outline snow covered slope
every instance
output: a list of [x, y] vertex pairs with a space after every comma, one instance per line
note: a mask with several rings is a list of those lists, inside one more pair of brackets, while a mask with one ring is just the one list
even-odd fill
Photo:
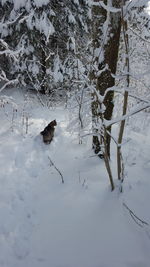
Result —
[[[150, 126], [145, 135], [137, 129], [127, 132], [131, 139], [125, 146], [126, 169], [127, 173], [122, 194], [120, 194], [118, 188], [111, 194], [108, 179], [103, 161], [94, 156], [92, 152], [90, 139], [85, 139], [82, 145], [79, 145], [76, 135], [72, 135], [67, 131], [68, 121], [68, 111], [62, 107], [49, 109], [40, 105], [36, 98], [25, 96], [19, 91], [15, 90], [13, 96], [17, 105], [17, 111], [7, 104], [0, 108], [0, 118], [1, 122], [0, 133], [0, 267], [150, 267], [150, 227], [137, 219], [140, 226], [134, 221], [127, 206], [141, 219], [150, 224], [150, 210], [149, 206], [150, 196]], [[50, 145], [45, 145], [39, 133], [53, 118], [57, 120], [58, 125], [56, 128], [55, 137]], [[115, 160], [112, 158], [112, 168], [115, 169]], [[60, 171], [63, 176], [64, 185], [61, 181]]]

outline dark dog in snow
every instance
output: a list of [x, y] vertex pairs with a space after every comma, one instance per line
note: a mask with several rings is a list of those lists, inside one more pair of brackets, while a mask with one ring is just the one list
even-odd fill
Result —
[[54, 136], [55, 127], [57, 124], [56, 120], [54, 120], [50, 122], [45, 128], [42, 132], [39, 133], [43, 136], [43, 142], [47, 144], [50, 144]]

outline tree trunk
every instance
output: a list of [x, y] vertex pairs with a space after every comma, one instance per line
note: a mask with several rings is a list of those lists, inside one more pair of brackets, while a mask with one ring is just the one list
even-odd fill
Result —
[[[121, 26], [121, 13], [120, 9], [116, 10], [116, 9], [121, 7], [121, 0], [104, 0], [102, 6], [99, 0], [93, 0], [93, 36], [94, 58], [94, 66], [97, 71], [96, 91], [102, 96], [106, 93], [103, 103], [105, 106], [105, 110], [103, 114], [104, 119], [111, 120], [113, 111], [113, 100], [114, 94], [112, 91], [106, 92], [107, 89], [115, 85], [115, 79], [113, 76], [116, 72], [118, 57], [119, 45]], [[100, 107], [102, 103], [100, 105], [98, 98], [93, 95], [92, 109], [93, 125], [93, 130], [95, 134], [93, 137], [93, 147], [96, 154], [98, 154], [101, 150], [102, 143], [101, 134], [99, 131], [98, 127], [100, 123], [102, 112]], [[109, 127], [106, 137], [107, 151], [108, 156], [110, 157], [110, 144], [111, 136], [110, 138], [111, 131], [111, 127]], [[114, 10], [111, 8], [115, 8]]]

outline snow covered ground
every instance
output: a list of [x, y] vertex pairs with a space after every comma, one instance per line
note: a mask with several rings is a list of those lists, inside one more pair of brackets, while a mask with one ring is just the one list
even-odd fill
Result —
[[[149, 206], [150, 194], [150, 114], [140, 114], [140, 120], [136, 116], [137, 126], [134, 121], [134, 127], [128, 127], [126, 136], [130, 138], [124, 147], [124, 153], [126, 169], [126, 176], [123, 187], [123, 191], [121, 195], [117, 187], [114, 192], [110, 192], [109, 181], [105, 169], [103, 161], [94, 156], [91, 147], [90, 137], [84, 139], [83, 145], [79, 145], [77, 137], [68, 131], [68, 112], [64, 107], [48, 108], [41, 106], [33, 94], [28, 99], [19, 90], [15, 90], [12, 95], [18, 105], [16, 111], [8, 104], [0, 107], [0, 226], [0, 267], [150, 267], [150, 226], [137, 221], [141, 226], [134, 221], [129, 211], [124, 205], [124, 203], [141, 219], [150, 224], [150, 210]], [[56, 119], [58, 124], [53, 142], [49, 145], [44, 144], [39, 133], [52, 119]], [[115, 170], [115, 156], [112, 160], [112, 169]], [[63, 185], [58, 170], [60, 171], [64, 179]], [[26, 117], [28, 117], [28, 127], [26, 127]], [[115, 155], [115, 147], [113, 147], [113, 156]]]

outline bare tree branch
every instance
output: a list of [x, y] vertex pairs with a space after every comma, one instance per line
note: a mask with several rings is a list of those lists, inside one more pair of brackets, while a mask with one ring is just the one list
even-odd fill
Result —
[[144, 104], [138, 105], [137, 106], [137, 107], [132, 110], [132, 111], [127, 114], [117, 118], [110, 121], [105, 120], [104, 123], [106, 127], [106, 128], [114, 124], [125, 120], [131, 116], [137, 114], [137, 113], [150, 107], [150, 100], [149, 102]]
[[132, 218], [136, 223], [137, 224], [141, 227], [143, 227], [145, 225], [150, 226], [148, 225], [150, 224], [145, 221], [139, 218], [127, 205], [123, 202], [123, 206], [127, 209]]
[[150, 44], [150, 41], [146, 39], [141, 36], [130, 27], [129, 28], [131, 32], [132, 30], [132, 34], [133, 33], [141, 39], [141, 40]]
[[48, 155], [48, 160], [49, 158], [50, 163], [55, 169], [59, 174], [61, 177], [62, 183], [64, 183], [64, 179], [62, 174], [58, 168], [56, 166], [49, 156]]

